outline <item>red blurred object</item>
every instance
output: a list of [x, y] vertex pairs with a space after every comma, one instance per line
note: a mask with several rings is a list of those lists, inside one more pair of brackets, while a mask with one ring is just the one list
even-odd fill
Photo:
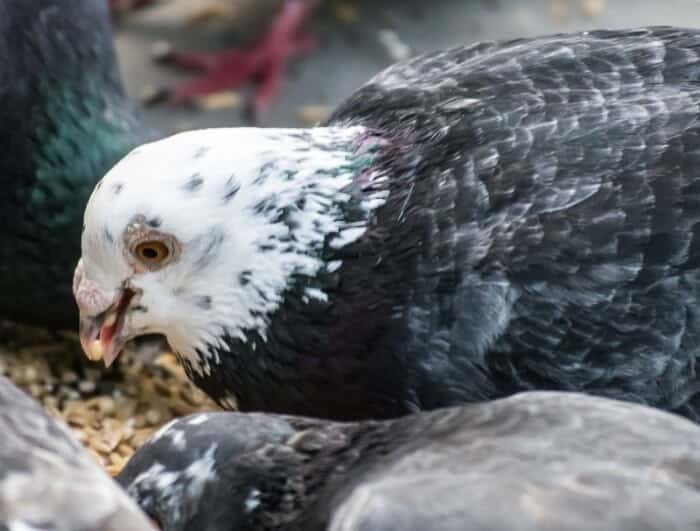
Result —
[[229, 89], [234, 89], [249, 81], [255, 82], [255, 94], [252, 107], [255, 118], [261, 118], [267, 113], [279, 94], [283, 77], [289, 61], [309, 54], [316, 47], [316, 39], [303, 29], [304, 23], [320, 2], [320, 0], [286, 0], [266, 30], [252, 47], [241, 49], [230, 49], [217, 52], [196, 52], [176, 51], [168, 53], [163, 59], [170, 64], [192, 70], [204, 72], [204, 75], [179, 85], [166, 95], [165, 102], [178, 104], [191, 102], [199, 97]]

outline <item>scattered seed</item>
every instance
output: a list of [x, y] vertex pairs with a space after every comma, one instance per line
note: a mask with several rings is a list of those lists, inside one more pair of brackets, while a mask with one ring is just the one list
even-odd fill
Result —
[[162, 415], [159, 411], [155, 410], [152, 409], [147, 412], [145, 416], [145, 419], [148, 424], [152, 426], [157, 425], [161, 422]]
[[97, 386], [94, 381], [87, 380], [83, 380], [78, 383], [78, 389], [81, 393], [85, 394], [89, 394], [95, 391]]
[[175, 356], [170, 353], [162, 354], [151, 364], [131, 363], [131, 357], [121, 355], [117, 367], [108, 373], [103, 369], [90, 366], [80, 347], [75, 334], [63, 334], [58, 339], [41, 331], [2, 324], [0, 328], [3, 342], [0, 346], [0, 373], [5, 374], [16, 384], [41, 402], [50, 414], [66, 423], [74, 432], [79, 441], [85, 445], [97, 462], [114, 476], [138, 447], [158, 428], [175, 417], [192, 413], [220, 409], [188, 381]]
[[134, 448], [137, 448], [143, 444], [146, 440], [156, 429], [150, 428], [146, 428], [144, 429], [140, 429], [135, 431], [134, 435], [131, 437], [130, 442]]
[[[130, 457], [133, 453], [135, 449], [123, 442], [117, 447], [117, 453], [123, 457], [126, 458]], [[133, 430], [131, 430], [131, 434], [127, 435], [125, 430], [125, 438], [126, 440], [130, 439], [133, 435]]]
[[33, 383], [28, 386], [28, 391], [31, 396], [38, 399], [44, 394], [42, 386], [38, 384], [34, 383]]
[[66, 393], [67, 398], [71, 400], [76, 400], [80, 398], [80, 393], [72, 389], [68, 389]]
[[60, 378], [62, 383], [70, 385], [78, 381], [78, 376], [74, 371], [68, 370], [61, 374], [61, 378]]
[[212, 111], [226, 109], [235, 109], [241, 106], [242, 100], [241, 96], [237, 92], [231, 91], [221, 91], [197, 98], [196, 103], [197, 107], [203, 110], [208, 110]]

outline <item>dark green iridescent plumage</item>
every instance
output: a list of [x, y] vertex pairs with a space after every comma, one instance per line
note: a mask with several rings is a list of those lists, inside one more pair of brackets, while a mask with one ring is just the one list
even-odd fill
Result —
[[77, 321], [77, 313], [71, 292], [72, 273], [80, 254], [80, 237], [84, 206], [95, 184], [113, 164], [135, 146], [153, 137], [152, 133], [144, 129], [122, 86], [115, 56], [106, 4], [103, 0], [46, 0], [31, 2], [0, 1], [0, 172], [0, 294], [0, 319], [10, 319], [43, 326], [74, 327]]

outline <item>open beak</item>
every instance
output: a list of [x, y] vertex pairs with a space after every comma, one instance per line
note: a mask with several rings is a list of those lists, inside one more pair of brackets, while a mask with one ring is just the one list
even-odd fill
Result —
[[89, 316], [81, 315], [79, 333], [81, 345], [87, 357], [93, 361], [103, 360], [106, 367], [110, 367], [130, 338], [123, 333], [124, 322], [126, 314], [137, 296], [137, 292], [128, 288], [123, 288], [119, 292], [113, 304], [104, 312], [96, 316]]

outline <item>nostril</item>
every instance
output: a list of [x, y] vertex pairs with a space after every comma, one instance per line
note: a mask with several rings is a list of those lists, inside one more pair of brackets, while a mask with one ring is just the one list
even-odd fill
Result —
[[107, 294], [88, 278], [81, 274], [74, 293], [77, 304], [81, 313], [94, 317], [107, 311], [114, 301], [114, 294]]

